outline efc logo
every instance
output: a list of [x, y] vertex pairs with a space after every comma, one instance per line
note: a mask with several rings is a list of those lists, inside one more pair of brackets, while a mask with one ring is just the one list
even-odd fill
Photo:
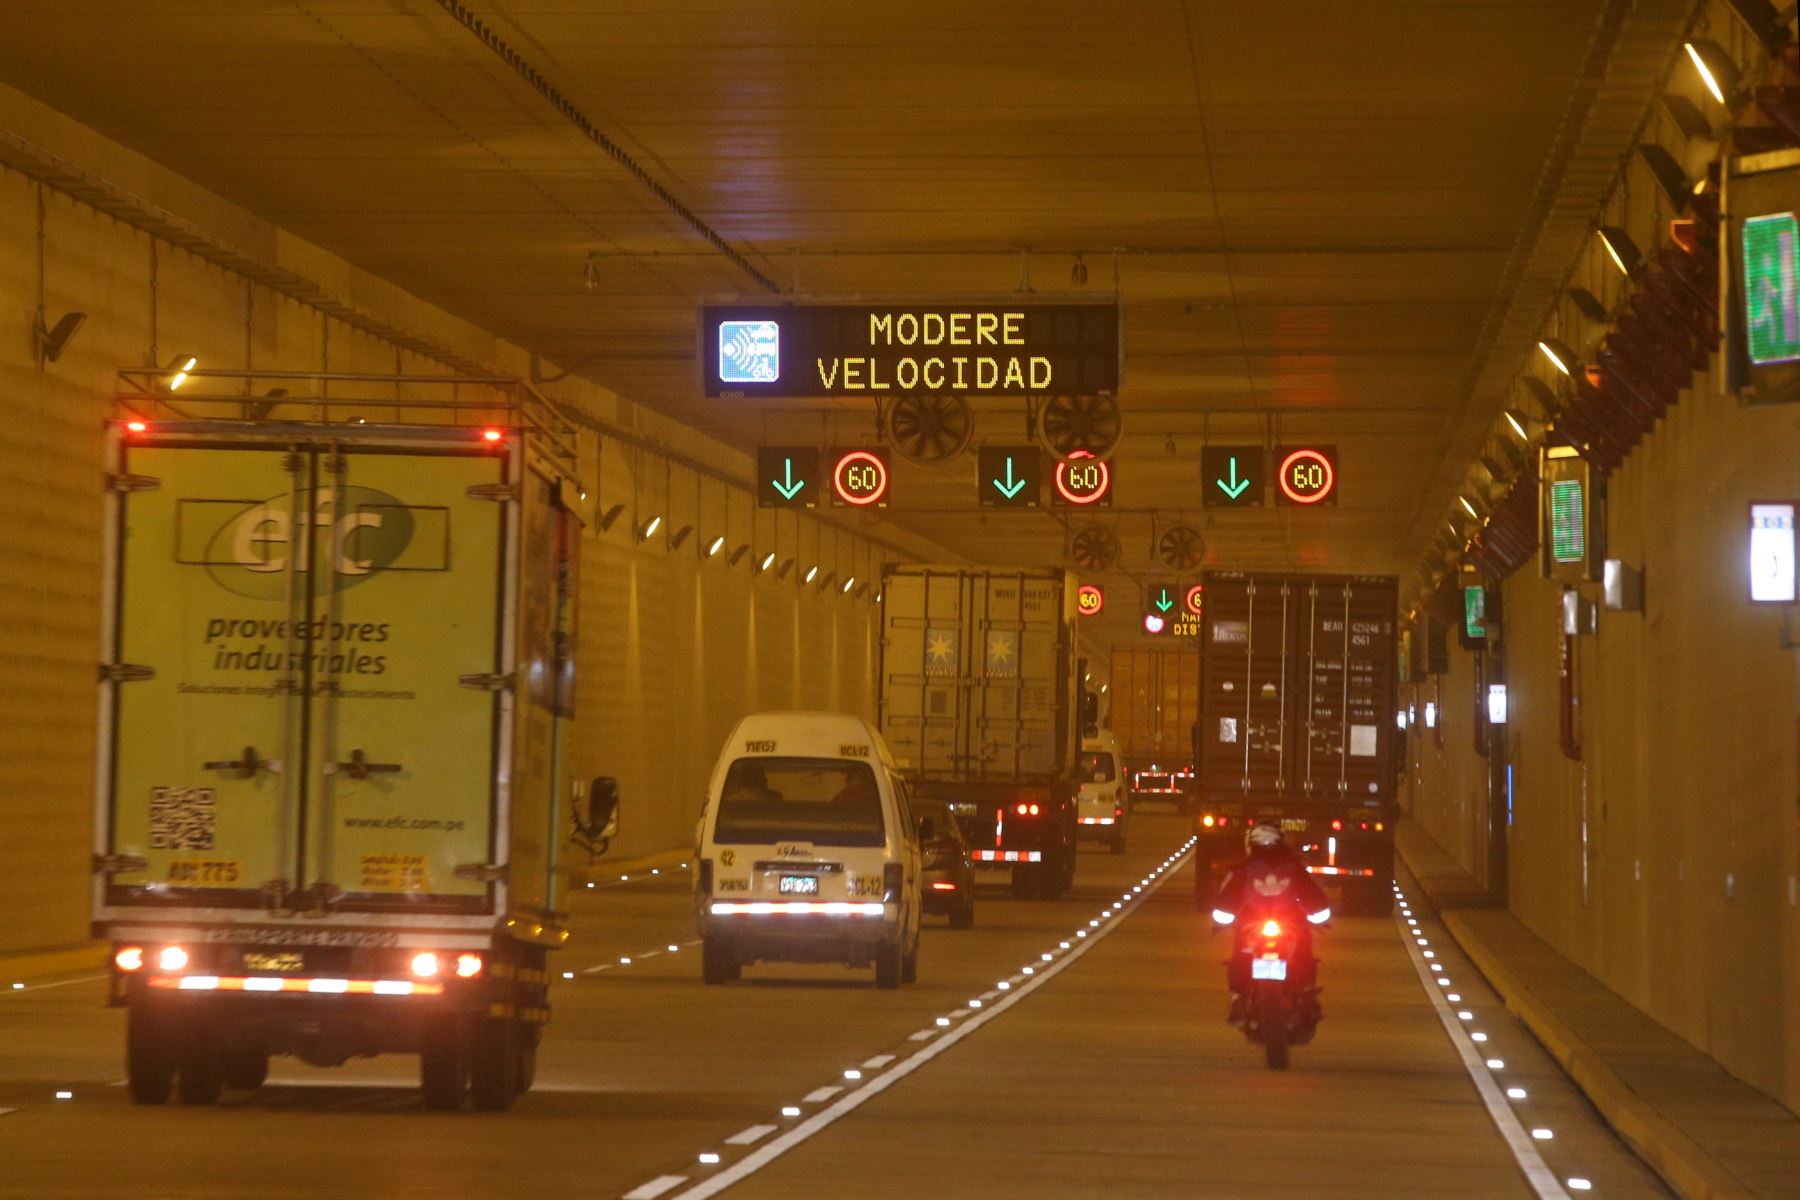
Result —
[[778, 380], [780, 371], [779, 326], [775, 321], [722, 320], [718, 328], [719, 378], [722, 383], [769, 383]]

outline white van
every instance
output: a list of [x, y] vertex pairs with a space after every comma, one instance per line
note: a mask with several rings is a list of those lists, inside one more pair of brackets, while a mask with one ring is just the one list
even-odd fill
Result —
[[1078, 837], [1108, 842], [1112, 853], [1124, 852], [1128, 814], [1128, 799], [1122, 754], [1114, 735], [1108, 730], [1100, 730], [1083, 738], [1079, 766]]
[[729, 737], [715, 766], [699, 828], [696, 906], [706, 984], [736, 979], [744, 966], [761, 961], [832, 962], [875, 968], [878, 987], [890, 988], [915, 981], [921, 921], [921, 854], [917, 822], [910, 810], [907, 790], [881, 737], [867, 722], [853, 715], [779, 711], [745, 717]]

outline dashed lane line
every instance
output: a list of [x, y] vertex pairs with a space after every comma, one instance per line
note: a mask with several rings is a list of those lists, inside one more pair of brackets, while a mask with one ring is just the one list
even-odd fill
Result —
[[623, 1200], [655, 1200], [687, 1181], [687, 1177], [676, 1175], [665, 1175], [649, 1181], [624, 1194]]
[[[1464, 1033], [1455, 1011], [1443, 996], [1427, 966], [1423, 952], [1408, 938], [1402, 937], [1403, 942], [1423, 988], [1469, 1076], [1473, 1082], [1494, 1125], [1504, 1139], [1534, 1192], [1542, 1200], [1567, 1200], [1568, 1194], [1555, 1174], [1546, 1163], [1484, 1064], [1483, 1057]], [[1394, 923], [1403, 933], [1408, 929], [1397, 912]]]
[[[1003, 994], [1001, 999], [969, 1015], [969, 1019], [911, 1055], [889, 1071], [875, 1077], [738, 1161], [679, 1193], [675, 1200], [702, 1200], [720, 1193], [803, 1143], [943, 1053], [987, 1023], [994, 1020], [1073, 964], [1121, 924], [1111, 921], [1036, 973], [1028, 982]], [[1192, 852], [1185, 848], [1171, 867], [1140, 898], [1147, 899], [1174, 875]], [[807, 1098], [808, 1102], [828, 1089], [822, 1089]]]

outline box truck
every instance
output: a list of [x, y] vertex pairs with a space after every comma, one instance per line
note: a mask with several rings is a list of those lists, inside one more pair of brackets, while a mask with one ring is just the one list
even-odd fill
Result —
[[1115, 647], [1111, 653], [1109, 726], [1118, 743], [1124, 760], [1124, 774], [1132, 803], [1166, 801], [1185, 813], [1191, 805], [1195, 782], [1194, 744], [1200, 693], [1200, 653], [1189, 648]]

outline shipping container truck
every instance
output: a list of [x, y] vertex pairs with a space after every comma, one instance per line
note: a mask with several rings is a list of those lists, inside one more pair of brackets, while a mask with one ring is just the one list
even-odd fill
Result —
[[1121, 747], [1131, 802], [1168, 802], [1184, 813], [1190, 807], [1194, 789], [1194, 742], [1200, 695], [1200, 652], [1188, 648], [1116, 647], [1111, 653], [1109, 726]]
[[[507, 393], [471, 418], [453, 398], [429, 404], [278, 401], [287, 421], [266, 417], [274, 402], [180, 397], [180, 410], [150, 382], [109, 428], [93, 910], [95, 936], [113, 943], [110, 1002], [125, 1009], [129, 1092], [138, 1103], [212, 1103], [224, 1087], [260, 1087], [275, 1054], [326, 1067], [381, 1052], [419, 1053], [426, 1104], [501, 1110], [532, 1083], [539, 1035], [549, 1015], [548, 955], [568, 938], [560, 857], [575, 807], [565, 740], [573, 713], [579, 534], [572, 428], [542, 401]], [[581, 833], [603, 838], [617, 790], [597, 780]]]
[[1395, 756], [1397, 580], [1392, 577], [1207, 573], [1203, 632], [1196, 827], [1196, 900], [1208, 906], [1220, 870], [1243, 855], [1245, 825], [1265, 816], [1277, 819], [1321, 881], [1339, 888], [1341, 906], [1352, 912], [1384, 912], [1390, 908], [1397, 777]]
[[880, 731], [915, 793], [948, 801], [973, 843], [973, 859], [979, 868], [1010, 869], [1016, 895], [1053, 896], [1065, 893], [1075, 877], [1079, 748], [1083, 724], [1094, 716], [1081, 688], [1085, 667], [1076, 650], [1075, 578], [1059, 569], [1001, 571], [896, 563], [883, 570], [879, 704]]

